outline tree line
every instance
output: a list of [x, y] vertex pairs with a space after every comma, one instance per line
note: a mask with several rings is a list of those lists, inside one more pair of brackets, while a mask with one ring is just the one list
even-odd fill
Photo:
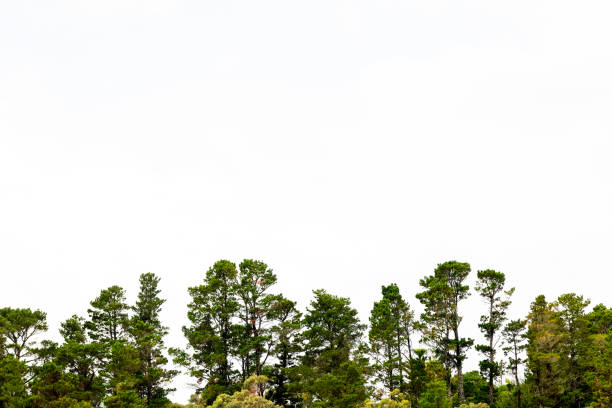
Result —
[[[589, 300], [570, 292], [550, 301], [538, 295], [524, 319], [508, 320], [514, 288], [507, 288], [505, 274], [494, 270], [477, 270], [474, 291], [465, 282], [472, 270], [468, 263], [452, 261], [442, 263], [419, 281], [420, 291], [415, 297], [424, 309], [418, 317], [396, 283], [385, 285], [372, 307], [368, 324], [361, 322], [349, 299], [317, 289], [305, 310], [300, 311], [296, 303], [273, 290], [278, 276], [262, 261], [246, 259], [238, 265], [222, 259], [209, 268], [201, 284], [188, 288], [187, 325], [182, 328], [187, 347], [167, 349], [163, 342], [168, 330], [159, 319], [165, 300], [160, 296], [159, 277], [149, 272], [140, 276], [140, 288], [135, 305], [126, 304], [126, 292], [117, 285], [103, 290], [91, 301], [86, 316], [73, 315], [60, 325], [61, 342], [35, 341], [47, 328], [45, 311], [7, 307], [0, 309], [0, 408], [43, 407], [120, 407], [131, 408], [183, 406], [170, 401], [172, 379], [180, 372], [171, 367], [182, 367], [196, 382], [196, 391], [185, 407], [281, 407], [440, 408], [463, 406], [535, 408], [554, 407], [612, 407], [612, 310], [601, 303], [591, 308]], [[483, 300], [482, 316], [463, 316], [461, 303], [472, 294]], [[464, 318], [479, 319], [480, 341], [463, 336], [462, 325]], [[471, 347], [480, 353], [479, 370], [465, 372], [464, 363]]]

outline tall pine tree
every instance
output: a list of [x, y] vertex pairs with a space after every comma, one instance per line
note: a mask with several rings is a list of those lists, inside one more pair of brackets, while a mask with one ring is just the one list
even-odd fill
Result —
[[167, 394], [174, 390], [167, 385], [178, 372], [165, 368], [168, 360], [164, 354], [164, 344], [163, 339], [169, 330], [161, 324], [159, 313], [165, 300], [159, 297], [161, 291], [158, 287], [160, 278], [151, 272], [140, 275], [140, 289], [136, 303], [132, 308], [134, 314], [130, 322], [130, 333], [134, 342], [134, 346], [138, 353], [139, 365], [137, 372], [137, 388], [139, 396], [144, 400], [147, 407], [163, 407], [168, 405]]
[[513, 288], [504, 292], [505, 278], [505, 274], [490, 269], [477, 271], [477, 283], [475, 288], [480, 294], [485, 301], [487, 308], [487, 314], [481, 316], [479, 327], [487, 340], [487, 344], [480, 344], [476, 346], [477, 350], [485, 355], [485, 359], [480, 361], [480, 370], [483, 375], [488, 381], [489, 404], [493, 406], [494, 392], [494, 380], [502, 374], [499, 365], [495, 360], [496, 348], [499, 338], [497, 335], [506, 319], [507, 310], [510, 304], [510, 297], [514, 291]]

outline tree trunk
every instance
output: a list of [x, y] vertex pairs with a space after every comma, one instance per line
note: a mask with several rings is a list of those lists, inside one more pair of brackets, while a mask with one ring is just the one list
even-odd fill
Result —
[[[491, 329], [489, 339], [489, 363], [491, 364], [489, 370], [492, 370], [495, 355], [495, 351], [493, 347], [493, 339], [494, 333]], [[493, 394], [494, 388], [492, 371], [489, 371], [489, 405], [493, 407]], [[489, 322], [492, 323], [493, 319], [493, 309], [494, 297], [490, 297], [490, 309]]]

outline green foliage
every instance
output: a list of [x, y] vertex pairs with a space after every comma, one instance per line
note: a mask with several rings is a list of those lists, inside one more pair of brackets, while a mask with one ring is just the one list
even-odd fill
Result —
[[482, 403], [489, 400], [489, 388], [488, 379], [483, 377], [478, 371], [472, 371], [464, 373], [464, 386], [466, 402], [469, 403]]
[[[469, 264], [452, 261], [440, 265], [420, 282], [423, 289], [417, 296], [426, 309], [417, 323], [395, 284], [382, 287], [382, 297], [373, 303], [367, 345], [362, 342], [365, 328], [348, 299], [317, 290], [303, 317], [295, 302], [270, 292], [277, 276], [262, 261], [244, 260], [238, 269], [229, 261], [218, 261], [207, 272], [203, 284], [190, 288], [189, 325], [183, 329], [188, 342], [187, 350], [173, 349], [174, 360], [186, 366], [202, 387], [185, 407], [400, 408], [416, 408], [485, 407], [488, 400], [496, 408], [566, 407], [612, 407], [612, 309], [600, 304], [589, 311], [589, 300], [573, 293], [563, 294], [551, 303], [539, 295], [532, 304], [527, 318], [510, 321], [504, 326], [511, 291], [504, 291], [505, 275], [491, 270], [479, 271], [476, 290], [486, 302], [488, 311], [481, 317], [479, 326], [485, 341], [476, 348], [487, 357], [480, 363], [481, 371], [462, 372], [462, 361], [473, 340], [460, 337], [459, 303], [470, 294], [464, 282], [470, 271]], [[165, 300], [160, 297], [159, 278], [150, 272], [140, 276], [140, 291], [133, 307], [125, 302], [125, 291], [116, 285], [104, 290], [90, 304], [87, 320], [75, 315], [61, 323], [59, 343], [37, 338], [47, 327], [45, 312], [5, 307], [0, 310], [0, 408], [91, 408], [96, 407], [155, 408], [182, 407], [168, 400], [169, 382], [177, 373], [166, 366], [164, 339], [168, 331], [159, 318]], [[501, 369], [495, 351], [502, 339], [505, 362], [514, 379], [501, 386], [492, 386]], [[431, 348], [413, 348], [415, 330], [422, 333], [421, 343]], [[524, 367], [524, 380], [519, 382]], [[370, 366], [367, 356], [374, 358]]]
[[528, 379], [532, 382], [536, 393], [535, 398], [538, 405], [543, 406], [559, 406], [560, 398], [565, 389], [565, 379], [561, 366], [560, 346], [563, 339], [562, 326], [558, 316], [542, 294], [532, 303], [530, 313], [528, 317], [529, 323], [527, 334], [528, 344], [527, 349], [528, 359], [527, 363], [530, 375]]
[[525, 361], [522, 357], [523, 352], [527, 346], [524, 342], [525, 336], [525, 331], [527, 324], [527, 320], [513, 320], [506, 325], [502, 333], [506, 345], [503, 349], [505, 355], [508, 359], [508, 363], [515, 380], [514, 389], [516, 390], [517, 398], [516, 408], [521, 408], [521, 390], [519, 376], [519, 368]]
[[106, 380], [101, 376], [108, 357], [107, 346], [98, 342], [89, 343], [82, 319], [77, 316], [73, 316], [61, 324], [60, 331], [65, 343], [58, 345], [47, 342], [44, 347], [38, 350], [39, 355], [46, 360], [42, 366], [35, 369], [37, 375], [32, 384], [35, 406], [46, 407], [55, 404], [75, 404], [81, 401], [87, 402], [94, 406], [98, 405], [102, 400], [106, 391]]
[[270, 352], [272, 335], [269, 329], [270, 321], [274, 316], [270, 314], [270, 308], [279, 300], [278, 296], [267, 293], [270, 287], [276, 283], [277, 279], [275, 274], [264, 262], [247, 259], [240, 263], [236, 291], [237, 296], [240, 301], [241, 319], [244, 324], [242, 334], [238, 339], [238, 346], [241, 363], [241, 379], [246, 379], [250, 374], [260, 375]]
[[497, 338], [496, 335], [500, 330], [503, 323], [506, 319], [507, 310], [511, 302], [509, 299], [514, 291], [514, 288], [504, 292], [505, 278], [506, 274], [489, 269], [477, 271], [477, 283], [475, 288], [485, 300], [487, 307], [487, 314], [481, 316], [479, 326], [488, 344], [480, 344], [476, 346], [477, 351], [481, 352], [486, 358], [480, 361], [480, 372], [488, 379], [488, 387], [489, 403], [493, 405], [494, 391], [494, 380], [502, 374], [498, 363], [495, 359]]
[[0, 309], [0, 332], [2, 340], [0, 344], [0, 353], [0, 357], [6, 354], [10, 354], [18, 360], [30, 360], [33, 356], [32, 349], [34, 345], [33, 338], [37, 334], [47, 330], [46, 313], [39, 310], [32, 311], [30, 308], [21, 309], [5, 308]]
[[113, 286], [101, 291], [100, 295], [90, 303], [92, 309], [88, 309], [89, 321], [85, 324], [89, 335], [93, 340], [108, 343], [119, 340], [125, 339], [125, 331], [128, 319], [128, 306], [125, 302], [125, 290], [117, 286]]
[[13, 356], [9, 355], [0, 359], [0, 407], [13, 408], [18, 408], [25, 407], [28, 400], [27, 388], [24, 379], [27, 369], [26, 364]]
[[410, 373], [410, 362], [412, 358], [412, 350], [411, 337], [415, 330], [414, 313], [402, 297], [396, 284], [382, 287], [382, 299], [374, 304], [370, 317], [370, 324], [369, 337], [371, 354], [375, 360], [374, 369], [377, 380], [383, 384], [389, 392], [397, 388], [406, 392], [405, 374]]
[[271, 383], [270, 384], [269, 399], [282, 406], [294, 406], [299, 402], [300, 398], [297, 392], [295, 382], [292, 382], [292, 378], [295, 372], [295, 365], [298, 353], [302, 351], [300, 335], [302, 314], [296, 309], [296, 303], [280, 296], [272, 305], [269, 310], [270, 317], [277, 323], [271, 328], [272, 342], [272, 353], [276, 359], [275, 363], [267, 368]]
[[389, 398], [384, 398], [379, 401], [366, 400], [359, 408], [410, 408], [411, 404], [406, 395], [402, 393], [399, 389], [393, 389], [389, 394]]
[[447, 391], [445, 382], [438, 380], [429, 383], [425, 391], [422, 395], [418, 400], [418, 408], [450, 408], [452, 405], [451, 400], [447, 396]]
[[137, 366], [134, 372], [136, 379], [134, 384], [139, 396], [144, 399], [146, 407], [164, 407], [168, 404], [167, 394], [174, 390], [167, 385], [178, 372], [164, 367], [169, 361], [163, 354], [164, 346], [163, 339], [167, 332], [167, 328], [162, 325], [159, 316], [164, 300], [159, 297], [160, 292], [158, 285], [160, 280], [154, 273], [145, 273], [140, 276], [140, 289], [136, 305], [132, 308], [134, 315], [130, 321], [129, 331], [134, 342], [133, 346], [137, 354]]
[[584, 378], [592, 393], [592, 401], [590, 406], [600, 408], [612, 406], [612, 308], [607, 308], [601, 304], [594, 307], [592, 312], [587, 315], [590, 329], [590, 335], [588, 341], [587, 354], [587, 358], [586, 362], [589, 368]]
[[458, 394], [460, 401], [465, 402], [462, 369], [467, 350], [474, 344], [472, 339], [459, 337], [459, 328], [462, 318], [459, 312], [459, 302], [469, 296], [469, 286], [463, 284], [471, 270], [470, 264], [454, 261], [449, 261], [438, 265], [432, 275], [420, 280], [420, 284], [425, 290], [416, 296], [426, 308], [421, 316], [423, 323], [423, 333], [424, 341], [432, 346], [435, 354], [444, 364], [447, 371], [445, 379], [448, 394], [451, 394], [451, 369], [455, 368], [457, 372], [458, 384]]
[[203, 284], [198, 286], [189, 288], [189, 293], [192, 299], [188, 306], [188, 315], [191, 325], [182, 329], [188, 342], [188, 351], [172, 349], [171, 353], [175, 356], [175, 362], [186, 366], [199, 383], [205, 383], [203, 388], [206, 401], [210, 403], [216, 399], [217, 395], [230, 393], [236, 389], [236, 376], [237, 372], [232, 365], [232, 359], [238, 354], [236, 341], [243, 332], [243, 326], [235, 324], [233, 320], [237, 315], [240, 306], [235, 292], [238, 274], [235, 264], [229, 261], [223, 260], [217, 262], [208, 270]]
[[366, 394], [364, 373], [366, 368], [364, 361], [358, 359], [354, 361], [351, 360], [352, 353], [356, 350], [365, 326], [359, 322], [357, 311], [350, 306], [350, 300], [329, 294], [323, 290], [314, 290], [315, 298], [312, 302], [303, 320], [304, 353], [300, 367], [301, 387], [306, 403], [315, 407], [354, 407], [366, 399]]
[[210, 407], [213, 408], [274, 408], [279, 406], [268, 400], [263, 397], [264, 393], [267, 388], [267, 377], [263, 376], [252, 376], [245, 380], [242, 391], [236, 392], [232, 395], [223, 394], [219, 395]]

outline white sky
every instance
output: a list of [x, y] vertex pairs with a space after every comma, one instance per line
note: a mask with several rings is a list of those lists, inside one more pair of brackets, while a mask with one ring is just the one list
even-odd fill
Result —
[[[258, 1], [2, 1], [0, 5], [0, 305], [47, 310], [53, 337], [59, 323], [73, 313], [85, 314], [89, 301], [110, 284], [123, 285], [134, 299], [140, 273], [152, 271], [161, 276], [169, 345], [183, 345], [180, 328], [186, 321], [187, 287], [200, 283], [207, 268], [217, 259], [257, 258], [265, 261], [279, 274], [278, 290], [305, 307], [316, 287], [351, 298], [365, 322], [382, 284], [396, 282], [417, 311], [418, 280], [431, 272], [437, 263], [452, 259], [471, 262], [473, 269], [495, 268], [507, 274], [510, 285], [517, 286], [511, 317], [523, 316], [535, 296], [543, 292], [551, 299], [570, 290], [610, 305], [609, 285], [612, 223], [612, 27], [610, 2], [518, 1]], [[466, 304], [465, 334], [481, 339], [476, 324], [483, 307], [475, 295]], [[185, 402], [190, 392], [181, 378], [174, 399]], [[478, 357], [472, 356], [467, 367], [476, 368]]]

